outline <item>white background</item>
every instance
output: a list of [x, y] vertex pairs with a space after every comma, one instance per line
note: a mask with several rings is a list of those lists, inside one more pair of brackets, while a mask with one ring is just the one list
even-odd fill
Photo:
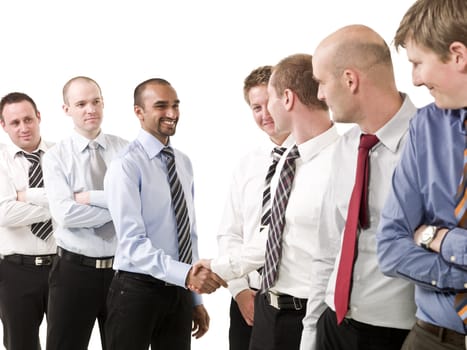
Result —
[[[0, 2], [0, 96], [15, 90], [25, 92], [35, 100], [42, 115], [41, 131], [45, 139], [56, 141], [68, 135], [72, 127], [71, 120], [62, 113], [61, 89], [67, 80], [76, 75], [88, 75], [101, 85], [105, 101], [104, 131], [133, 140], [140, 126], [133, 112], [133, 90], [138, 83], [152, 77], [161, 77], [170, 81], [177, 91], [181, 102], [181, 117], [173, 144], [191, 157], [195, 170], [197, 215], [201, 257], [213, 257], [217, 255], [216, 233], [234, 165], [243, 154], [265, 141], [263, 134], [256, 128], [242, 94], [243, 79], [257, 66], [276, 63], [286, 56], [296, 53], [312, 53], [320, 40], [341, 26], [358, 23], [372, 27], [391, 43], [400, 20], [413, 1], [335, 0], [319, 1], [281, 0], [218, 1], [210, 0], [123, 1], [73, 0], [17, 0]], [[202, 339], [193, 341], [193, 349], [227, 349], [229, 293], [225, 289], [205, 297], [205, 304], [211, 316], [211, 329]], [[393, 55], [398, 86], [401, 91], [408, 92], [418, 107], [432, 101], [425, 88], [414, 88], [411, 83], [411, 68], [403, 51]], [[89, 349], [100, 349], [98, 337], [95, 331]], [[9, 143], [6, 133], [0, 132], [0, 142]], [[343, 132], [349, 126], [339, 126]]]

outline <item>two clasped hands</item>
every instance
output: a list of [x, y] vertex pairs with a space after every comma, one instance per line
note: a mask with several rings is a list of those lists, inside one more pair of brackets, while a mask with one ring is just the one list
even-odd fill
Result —
[[205, 293], [209, 294], [215, 291], [220, 287], [227, 287], [227, 282], [225, 281], [215, 273], [211, 271], [211, 260], [207, 259], [201, 259], [192, 266], [187, 277], [186, 285], [190, 290], [200, 294]]

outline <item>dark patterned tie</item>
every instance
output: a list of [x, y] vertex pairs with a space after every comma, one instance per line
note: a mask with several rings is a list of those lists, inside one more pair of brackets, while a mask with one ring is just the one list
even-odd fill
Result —
[[260, 227], [260, 232], [269, 225], [270, 221], [271, 209], [271, 202], [270, 183], [272, 178], [275, 173], [277, 165], [281, 157], [287, 148], [284, 147], [275, 147], [271, 152], [272, 162], [268, 170], [265, 180], [265, 185], [263, 193], [262, 208], [261, 222]]
[[[42, 170], [40, 162], [41, 156], [41, 151], [37, 151], [32, 153], [21, 152], [31, 165], [29, 169], [29, 187], [32, 188], [44, 187]], [[31, 225], [31, 229], [32, 233], [42, 240], [46, 240], [52, 235], [53, 231], [53, 227], [51, 218], [49, 220], [42, 222], [35, 223]]]
[[[467, 137], [466, 140], [466, 145], [463, 156], [464, 160], [463, 172], [461, 178], [457, 191], [456, 197], [455, 199], [457, 204], [455, 208], [455, 215], [458, 222], [458, 226], [463, 228], [467, 228]], [[467, 324], [467, 293], [459, 293], [455, 295], [455, 300], [454, 304], [456, 311], [465, 324]], [[467, 118], [464, 123], [464, 130], [466, 129], [467, 123]]]
[[274, 284], [277, 279], [277, 273], [282, 251], [281, 242], [282, 244], [282, 235], [285, 224], [285, 213], [293, 184], [295, 172], [295, 160], [301, 156], [295, 144], [288, 154], [281, 171], [275, 195], [272, 203], [272, 207], [268, 237], [266, 246], [264, 270], [262, 276], [262, 282], [261, 291], [266, 291]]
[[184, 192], [178, 177], [176, 169], [174, 152], [171, 147], [166, 147], [161, 150], [161, 153], [165, 155], [167, 160], [168, 180], [169, 182], [172, 200], [177, 226], [179, 250], [179, 261], [190, 264], [192, 263], [192, 247], [190, 231], [190, 223]]
[[375, 135], [363, 134], [362, 133], [358, 150], [358, 155], [355, 182], [350, 200], [343, 237], [342, 250], [337, 274], [334, 298], [337, 319], [338, 325], [342, 322], [348, 309], [351, 282], [357, 242], [357, 235], [358, 227], [364, 228], [368, 228], [368, 203], [367, 199], [369, 172], [369, 166], [368, 155], [371, 148], [378, 143], [378, 139]]

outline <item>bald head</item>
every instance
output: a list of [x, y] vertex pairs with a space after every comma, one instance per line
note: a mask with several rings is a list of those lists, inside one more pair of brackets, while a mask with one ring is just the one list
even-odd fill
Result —
[[372, 69], [380, 67], [385, 69], [389, 68], [392, 73], [392, 64], [390, 51], [388, 46], [380, 35], [370, 28], [363, 25], [352, 25], [341, 28], [324, 39], [318, 46], [314, 55], [326, 60], [336, 76], [341, 74], [346, 69], [356, 69], [362, 72], [369, 73]]

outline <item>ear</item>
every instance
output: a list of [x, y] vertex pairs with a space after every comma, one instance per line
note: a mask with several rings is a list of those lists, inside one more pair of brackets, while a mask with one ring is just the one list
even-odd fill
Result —
[[140, 121], [144, 121], [144, 116], [142, 112], [142, 108], [140, 106], [136, 105], [134, 105], [134, 112], [137, 117]]
[[41, 115], [39, 111], [37, 111], [36, 116], [38, 120], [39, 124], [41, 121]]
[[346, 87], [348, 88], [351, 93], [356, 93], [358, 89], [359, 82], [359, 78], [357, 72], [351, 69], [347, 69], [341, 74], [343, 74], [342, 78]]
[[292, 90], [288, 89], [285, 89], [283, 94], [283, 98], [284, 108], [288, 111], [289, 111], [293, 108], [295, 100], [295, 96]]
[[62, 108], [66, 115], [67, 114], [68, 116], [69, 106], [67, 104], [63, 104], [62, 107]]
[[452, 43], [451, 43], [449, 47], [449, 50], [451, 54], [452, 59], [455, 64], [459, 66], [459, 70], [463, 72], [467, 72], [467, 48], [463, 43], [456, 41]]
[[4, 120], [2, 118], [0, 121], [0, 125], [1, 125], [4, 130], [6, 125]]

